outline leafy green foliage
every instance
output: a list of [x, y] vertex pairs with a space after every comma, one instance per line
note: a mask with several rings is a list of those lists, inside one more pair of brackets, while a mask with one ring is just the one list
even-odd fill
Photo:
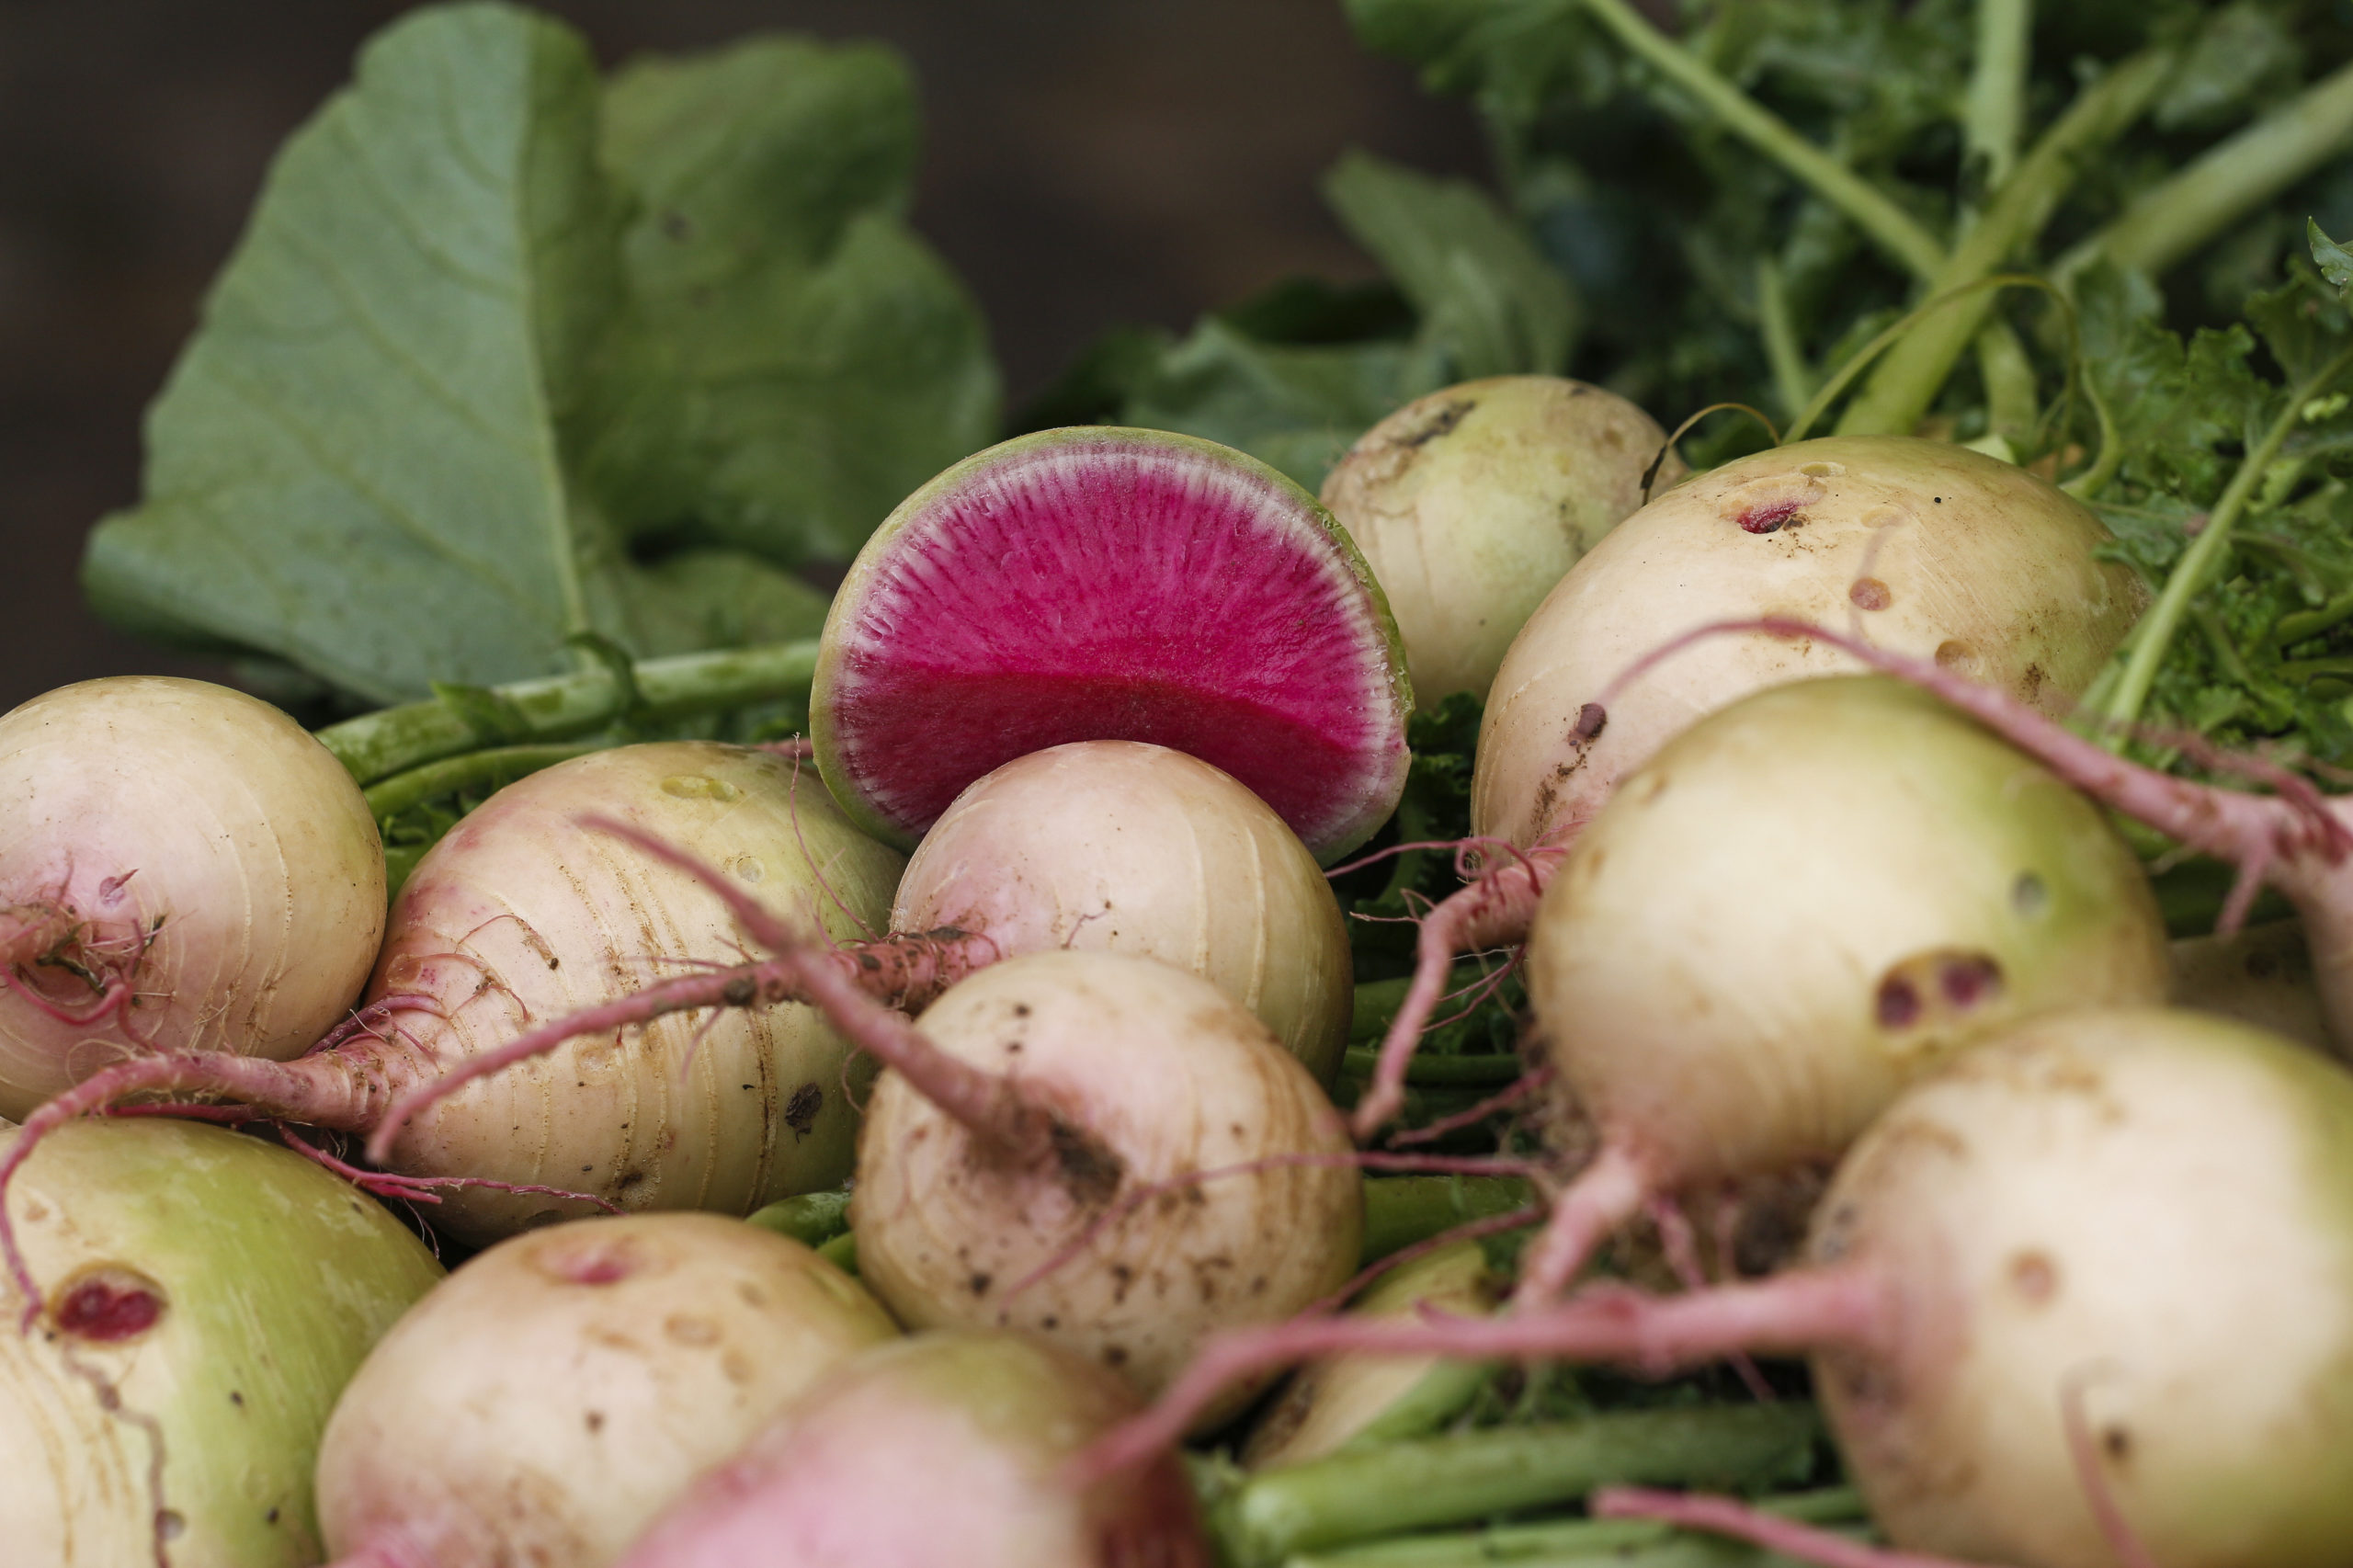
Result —
[[976, 317], [959, 287], [899, 222], [913, 160], [913, 100], [902, 70], [883, 52], [766, 39], [704, 60], [650, 63], [601, 85], [581, 40], [557, 23], [499, 6], [468, 6], [415, 13], [370, 41], [355, 81], [290, 140], [150, 420], [145, 502], [95, 532], [84, 574], [93, 604], [119, 625], [187, 644], [270, 655], [369, 701], [421, 696], [434, 678], [488, 683], [563, 667], [568, 638], [593, 631], [643, 655], [808, 635], [824, 601], [779, 568], [849, 551], [906, 490], [991, 434], [995, 385]]

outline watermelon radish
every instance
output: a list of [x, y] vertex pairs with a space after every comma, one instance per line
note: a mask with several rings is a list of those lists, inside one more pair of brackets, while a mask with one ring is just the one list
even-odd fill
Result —
[[1272, 805], [1324, 864], [1366, 841], [1395, 806], [1408, 763], [1404, 721], [1413, 703], [1399, 635], [1381, 590], [1354, 543], [1312, 496], [1273, 469], [1215, 443], [1162, 432], [1092, 426], [1043, 432], [1004, 442], [949, 469], [902, 503], [863, 548], [832, 604], [812, 692], [813, 742], [824, 780], [854, 821], [882, 840], [910, 846], [969, 783], [1010, 760], [1065, 742], [1106, 737], [1146, 741], [1189, 753], [1227, 771]]

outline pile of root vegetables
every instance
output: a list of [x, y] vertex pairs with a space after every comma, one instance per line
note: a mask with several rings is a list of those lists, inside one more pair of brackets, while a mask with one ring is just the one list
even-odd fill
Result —
[[[2317, 1568], [2353, 1557], [2353, 1085], [2330, 1041], [2347, 1024], [2347, 813], [2286, 774], [2241, 795], [2145, 771], [2061, 725], [2146, 597], [2091, 512], [2028, 471], [1956, 445], [1894, 436], [1806, 440], [1689, 475], [1639, 409], [1575, 381], [1517, 377], [1449, 388], [1374, 427], [1314, 497], [1259, 461], [1201, 439], [1108, 426], [1046, 431], [980, 452], [907, 497], [841, 584], [813, 663], [807, 737], [756, 745], [665, 739], [529, 760], [388, 887], [375, 790], [453, 750], [446, 700], [310, 733], [257, 699], [193, 682], [133, 677], [62, 688], [0, 718], [1, 1110], [19, 1123], [0, 1158], [0, 1537], [10, 1562], [380, 1568], [1284, 1564], [1973, 1562], [2031, 1568]], [[2124, 815], [2279, 884], [2303, 922], [2171, 947]], [[1462, 887], [1417, 915], [1415, 972], [1358, 983], [1339, 887], [1433, 852], [1457, 856]], [[1482, 698], [1468, 838], [1419, 840], [1410, 736]]]

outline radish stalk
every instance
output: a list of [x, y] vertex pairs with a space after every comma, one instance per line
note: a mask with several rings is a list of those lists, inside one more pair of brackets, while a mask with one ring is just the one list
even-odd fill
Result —
[[[1421, 1535], [1295, 1556], [1286, 1568], [1484, 1568], [1497, 1562], [1527, 1562], [1615, 1568], [1693, 1568], [1715, 1563], [1721, 1554], [1668, 1525], [1643, 1519], [1616, 1518], [1500, 1525], [1467, 1533]], [[1863, 1517], [1862, 1499], [1851, 1488], [1836, 1487], [1803, 1493], [1778, 1494], [1758, 1500], [1758, 1509], [1783, 1518], [1856, 1530]]]
[[[1484, 710], [1472, 788], [1473, 833], [1508, 842], [1518, 853], [1491, 857], [1485, 875], [1434, 909], [1422, 930], [1415, 985], [1384, 1041], [1382, 1067], [1354, 1120], [1361, 1139], [1392, 1115], [1404, 1064], [1443, 985], [1442, 968], [1463, 944], [1499, 945], [1523, 937], [1546, 881], [1622, 778], [1699, 718], [1766, 686], [1859, 668], [1860, 662], [1829, 639], [1794, 646], [1767, 635], [1682, 642], [1694, 629], [1765, 615], [1855, 628], [1851, 640], [1936, 660], [2057, 710], [2092, 681], [2145, 597], [2130, 569], [2097, 559], [2108, 533], [2090, 511], [2026, 472], [1961, 448], [1904, 437], [1844, 437], [1800, 443], [1738, 460], [1686, 483], [1616, 527], [1559, 584], [1514, 642]], [[1679, 650], [1672, 659], [1644, 660], [1665, 643]]]

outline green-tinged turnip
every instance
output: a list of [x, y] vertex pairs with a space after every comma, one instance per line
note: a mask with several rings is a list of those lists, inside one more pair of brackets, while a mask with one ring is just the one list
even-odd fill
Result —
[[1665, 434], [1641, 408], [1601, 388], [1563, 378], [1518, 374], [1465, 382], [1427, 394], [1390, 415], [1361, 436], [1325, 479], [1320, 497], [1365, 554], [1396, 619], [1417, 704], [1427, 710], [1455, 691], [1484, 698], [1514, 636], [1554, 584], [1616, 524], [1643, 504], [1646, 474], [1662, 491], [1684, 476], [1684, 464], [1665, 449]]
[[611, 1563], [704, 1471], [730, 1458], [810, 1386], [864, 1348], [898, 1335], [890, 1316], [859, 1285], [800, 1243], [719, 1215], [667, 1213], [577, 1221], [511, 1239], [467, 1262], [403, 1318], [358, 1371], [328, 1425], [318, 1461], [319, 1512], [327, 1547], [343, 1568], [500, 1568], [529, 1562], [597, 1568]]
[[84, 1121], [57, 1131], [21, 1169], [7, 1199], [19, 1245], [47, 1304], [27, 1332], [16, 1331], [22, 1293], [0, 1281], [0, 1560], [29, 1568], [306, 1568], [323, 1556], [313, 1501], [313, 1470], [331, 1408], [373, 1344], [441, 1275], [427, 1251], [371, 1199], [288, 1151], [218, 1128], [153, 1119]]

